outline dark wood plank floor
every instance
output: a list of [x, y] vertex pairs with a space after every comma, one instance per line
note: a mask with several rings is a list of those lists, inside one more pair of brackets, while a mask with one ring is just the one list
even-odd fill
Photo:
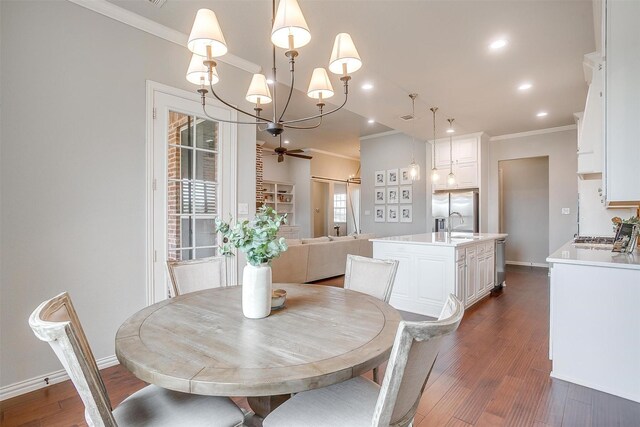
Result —
[[[548, 359], [548, 311], [549, 299], [545, 269], [510, 267], [507, 274], [508, 286], [501, 295], [484, 300], [468, 311], [457, 333], [446, 340], [419, 406], [415, 427], [444, 426], [527, 426], [542, 427], [569, 426], [640, 427], [640, 404], [548, 377], [551, 365]], [[69, 381], [21, 396], [0, 403], [0, 422], [3, 427], [22, 426], [85, 426], [82, 403]], [[121, 366], [116, 366], [102, 371], [110, 395], [114, 406], [144, 385]], [[238, 404], [246, 407], [246, 399], [235, 399]], [[324, 284], [339, 285], [335, 278]]]

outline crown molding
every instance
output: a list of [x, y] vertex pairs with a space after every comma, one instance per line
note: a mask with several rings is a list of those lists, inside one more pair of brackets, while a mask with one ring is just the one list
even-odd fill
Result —
[[392, 131], [388, 131], [370, 135], [359, 137], [360, 141], [382, 137], [387, 136], [398, 134], [403, 132], [397, 130], [390, 130]]
[[426, 142], [432, 145], [435, 143], [440, 142], [448, 142], [450, 138], [454, 140], [477, 137], [481, 138], [487, 136], [486, 132], [482, 132], [477, 132], [464, 134], [452, 135], [451, 137], [447, 136], [439, 138], [436, 138], [435, 141], [432, 139], [428, 139]]
[[360, 159], [355, 157], [339, 154], [323, 150], [312, 148], [303, 149], [306, 151], [304, 152], [313, 152], [317, 153], [331, 156], [360, 162]]
[[[142, 31], [186, 48], [188, 35], [163, 25], [127, 10], [105, 0], [67, 0], [70, 2]], [[256, 64], [235, 55], [229, 53], [215, 59], [219, 61], [253, 74], [261, 72], [261, 67]]]
[[578, 129], [576, 124], [571, 125], [561, 126], [557, 127], [542, 129], [518, 133], [502, 135], [490, 137], [489, 142], [497, 141], [506, 140], [531, 136], [552, 133]]

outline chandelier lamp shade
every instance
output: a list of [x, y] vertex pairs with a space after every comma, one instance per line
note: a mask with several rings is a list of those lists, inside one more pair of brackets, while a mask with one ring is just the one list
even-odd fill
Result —
[[[273, 61], [269, 80], [274, 82], [270, 89], [266, 74], [253, 74], [245, 99], [254, 105], [253, 112], [246, 111], [222, 99], [213, 88], [220, 80], [216, 67], [216, 58], [227, 53], [227, 45], [215, 13], [207, 9], [198, 9], [188, 40], [187, 47], [193, 54], [186, 76], [188, 81], [198, 85], [204, 112], [207, 117], [222, 122], [257, 125], [259, 130], [265, 130], [274, 137], [280, 135], [286, 128], [299, 129], [313, 129], [321, 126], [323, 117], [339, 110], [346, 105], [348, 98], [348, 86], [352, 74], [362, 67], [362, 62], [350, 35], [342, 32], [336, 36], [328, 65], [329, 71], [339, 75], [343, 85], [344, 99], [339, 106], [329, 111], [324, 112], [325, 100], [333, 96], [334, 92], [329, 76], [324, 68], [315, 68], [312, 74], [307, 93], [308, 97], [315, 99], [318, 113], [309, 117], [295, 118], [285, 117], [293, 93], [295, 80], [295, 59], [299, 54], [297, 49], [309, 43], [311, 39], [309, 28], [297, 0], [280, 0], [276, 10], [276, 0], [272, 0], [272, 27], [271, 36]], [[285, 55], [289, 61], [290, 84], [284, 108], [278, 109], [276, 87], [277, 81], [276, 48], [285, 49]], [[223, 120], [208, 115], [206, 107], [206, 95], [210, 92], [218, 101], [249, 118], [242, 121]], [[273, 114], [270, 118], [261, 115], [264, 104], [273, 104]]]

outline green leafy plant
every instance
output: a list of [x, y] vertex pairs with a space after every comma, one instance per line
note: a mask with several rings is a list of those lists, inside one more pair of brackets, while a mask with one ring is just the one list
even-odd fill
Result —
[[257, 212], [254, 221], [244, 220], [232, 226], [231, 221], [225, 222], [219, 218], [215, 218], [215, 232], [222, 234], [222, 241], [221, 250], [223, 255], [233, 255], [231, 248], [235, 247], [246, 254], [248, 262], [255, 267], [265, 263], [269, 263], [288, 248], [284, 238], [278, 238], [277, 233], [281, 225], [286, 223], [286, 215], [278, 215], [272, 207], [262, 206]]

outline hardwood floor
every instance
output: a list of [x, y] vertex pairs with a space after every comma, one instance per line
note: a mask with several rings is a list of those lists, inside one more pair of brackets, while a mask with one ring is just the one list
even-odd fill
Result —
[[[531, 426], [535, 427], [582, 426], [640, 426], [640, 404], [548, 377], [551, 365], [548, 359], [548, 308], [547, 269], [509, 267], [507, 275], [508, 286], [501, 295], [487, 299], [468, 310], [458, 331], [445, 341], [420, 403], [414, 425], [418, 427], [441, 426], [453, 427], [474, 426]], [[3, 427], [24, 426], [85, 426], [82, 403], [69, 381], [5, 401], [0, 403], [0, 423]], [[110, 395], [114, 406], [144, 385], [120, 365], [102, 371]], [[246, 399], [234, 399], [240, 405], [247, 408]], [[336, 285], [336, 279], [331, 279], [327, 285]]]

